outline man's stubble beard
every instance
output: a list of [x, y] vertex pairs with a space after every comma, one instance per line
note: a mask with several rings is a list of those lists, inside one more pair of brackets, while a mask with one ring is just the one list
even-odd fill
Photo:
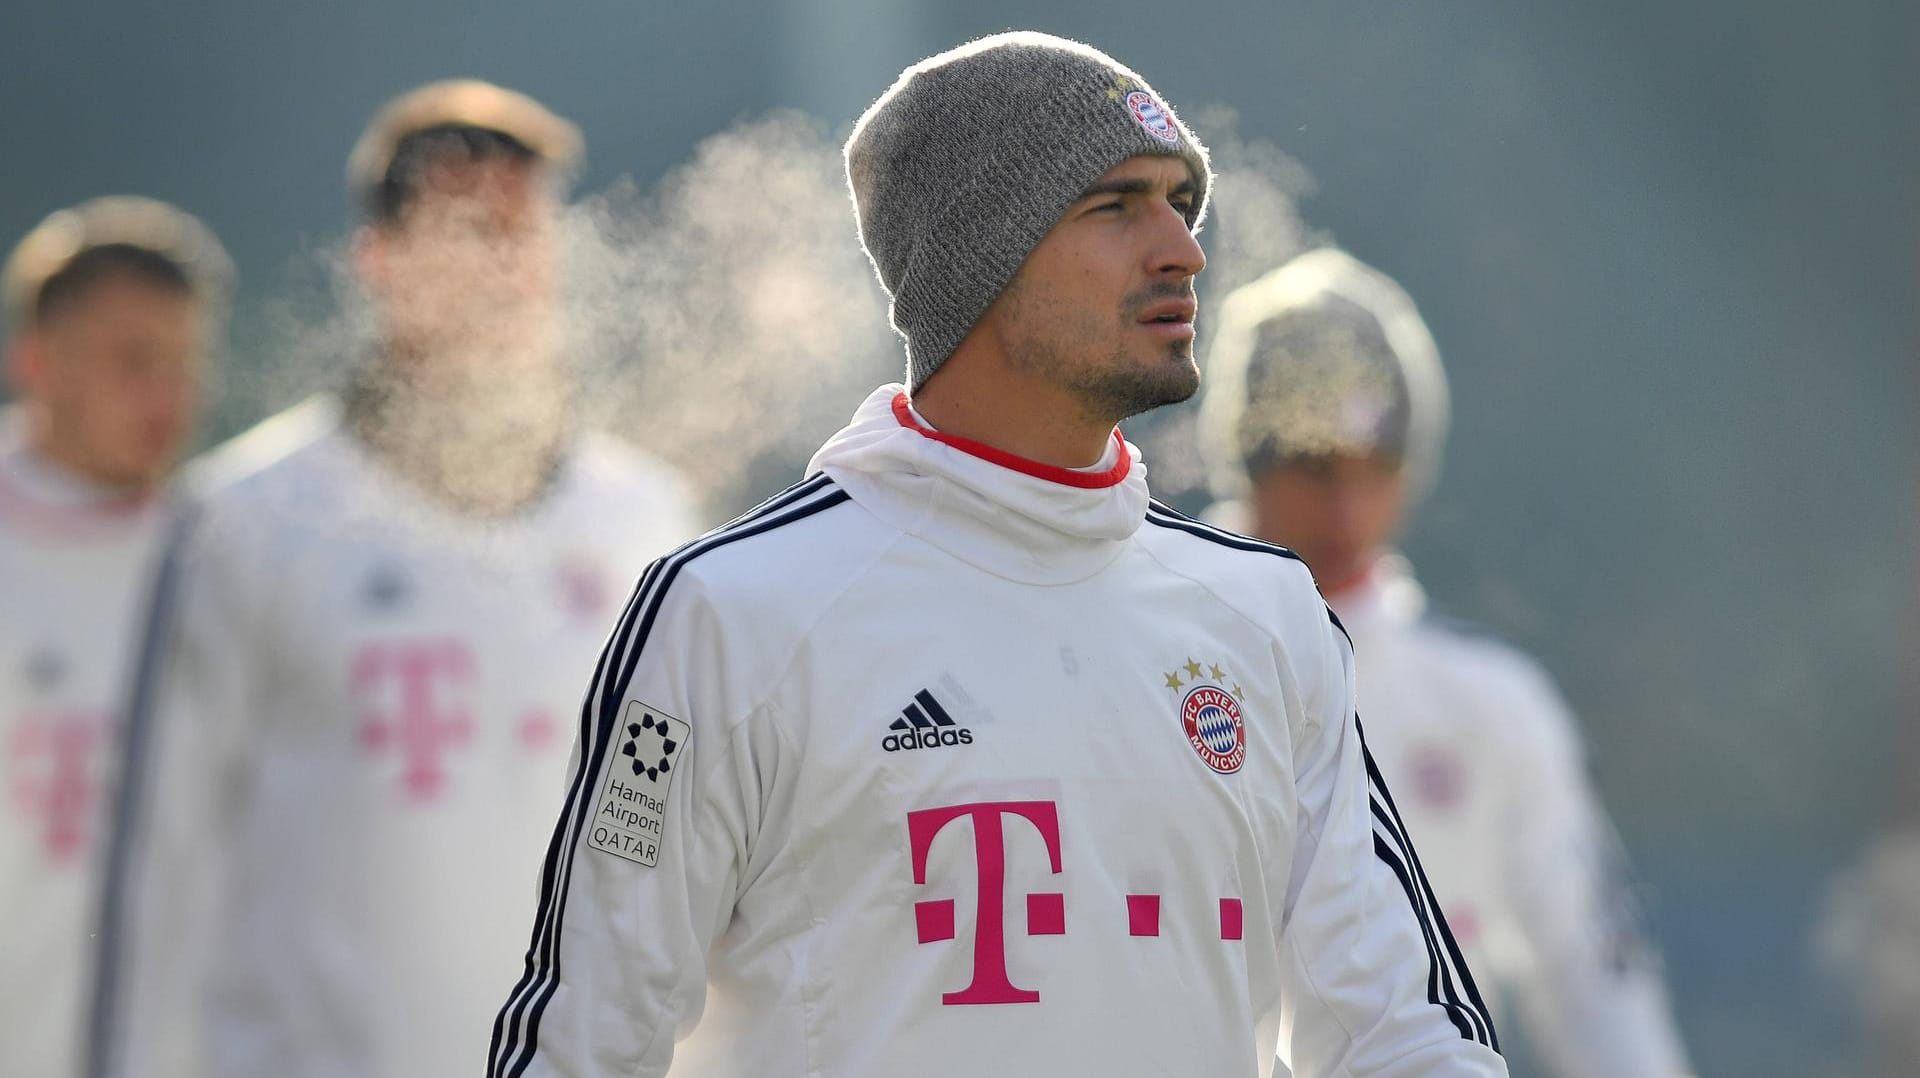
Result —
[[[1111, 426], [1131, 417], [1192, 398], [1201, 380], [1190, 342], [1168, 342], [1160, 362], [1142, 365], [1129, 355], [1124, 343], [1115, 343], [1106, 353], [1090, 359], [1087, 343], [1104, 337], [1097, 319], [1084, 314], [1076, 320], [1068, 305], [1043, 301], [1024, 288], [1008, 291], [1014, 331], [1008, 357], [1016, 370], [1065, 389], [1079, 400], [1084, 417]], [[1187, 294], [1185, 290], [1158, 289], [1148, 299]]]
[[363, 439], [403, 472], [460, 508], [488, 515], [512, 511], [543, 488], [563, 450], [578, 403], [574, 372], [555, 353], [557, 340], [517, 338], [505, 343], [468, 340], [436, 342], [432, 353], [375, 355], [356, 372], [348, 392], [349, 418]]

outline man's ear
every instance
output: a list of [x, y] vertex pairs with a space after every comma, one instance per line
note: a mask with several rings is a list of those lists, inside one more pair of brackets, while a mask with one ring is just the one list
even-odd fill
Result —
[[5, 372], [8, 385], [16, 397], [31, 398], [38, 396], [44, 385], [47, 366], [46, 350], [43, 331], [30, 327], [19, 331], [8, 341]]

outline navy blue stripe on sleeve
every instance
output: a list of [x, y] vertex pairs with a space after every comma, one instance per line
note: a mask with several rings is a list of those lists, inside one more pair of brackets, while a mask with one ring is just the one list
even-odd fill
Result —
[[571, 867], [589, 811], [591, 777], [599, 773], [618, 715], [624, 686], [631, 680], [666, 595], [680, 571], [697, 557], [741, 540], [770, 532], [851, 500], [825, 476], [816, 476], [767, 501], [749, 513], [658, 560], [644, 574], [597, 664], [593, 685], [581, 707], [579, 760], [542, 869], [540, 902], [523, 975], [495, 1022], [490, 1048], [489, 1078], [519, 1078], [534, 1059], [542, 1015], [561, 982], [559, 942], [571, 879]]
[[145, 789], [151, 730], [166, 643], [171, 631], [185, 551], [201, 515], [197, 502], [183, 501], [174, 512], [151, 585], [123, 713], [118, 796], [114, 805], [96, 914], [95, 966], [86, 1033], [84, 1072], [90, 1078], [101, 1078], [118, 1070], [115, 1064], [118, 1052], [121, 961], [130, 942], [131, 928], [126, 921], [138, 837], [134, 834]]
[[1430, 962], [1428, 1001], [1447, 1010], [1451, 1020], [1459, 1027], [1464, 1015], [1472, 1031], [1462, 1028], [1462, 1035], [1499, 1052], [1499, 1045], [1492, 1018], [1437, 901], [1383, 777], [1365, 743], [1365, 737], [1356, 714], [1355, 721], [1368, 779], [1370, 808], [1375, 821], [1375, 851], [1400, 880], [1426, 941]]

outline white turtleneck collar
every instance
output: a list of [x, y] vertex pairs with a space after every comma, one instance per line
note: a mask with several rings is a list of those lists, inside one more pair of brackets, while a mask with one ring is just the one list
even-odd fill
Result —
[[135, 505], [145, 499], [142, 493], [100, 483], [46, 456], [31, 445], [27, 437], [25, 417], [10, 410], [0, 414], [0, 476], [17, 492], [39, 506], [57, 510], [87, 510]]
[[864, 507], [889, 524], [985, 571], [1028, 584], [1066, 584], [1089, 577], [1112, 562], [1143, 521], [1149, 496], [1145, 469], [1138, 450], [1116, 434], [1103, 460], [1091, 468], [1076, 470], [1042, 464], [975, 442], [937, 432], [912, 410], [902, 385], [878, 387], [857, 410], [851, 421], [815, 454], [808, 472], [824, 471]]

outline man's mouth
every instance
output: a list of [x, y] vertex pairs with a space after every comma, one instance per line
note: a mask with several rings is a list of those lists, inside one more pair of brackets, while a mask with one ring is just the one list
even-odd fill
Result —
[[1147, 307], [1141, 313], [1139, 321], [1144, 324], [1175, 325], [1191, 325], [1195, 317], [1197, 305], [1191, 297], [1158, 302]]

